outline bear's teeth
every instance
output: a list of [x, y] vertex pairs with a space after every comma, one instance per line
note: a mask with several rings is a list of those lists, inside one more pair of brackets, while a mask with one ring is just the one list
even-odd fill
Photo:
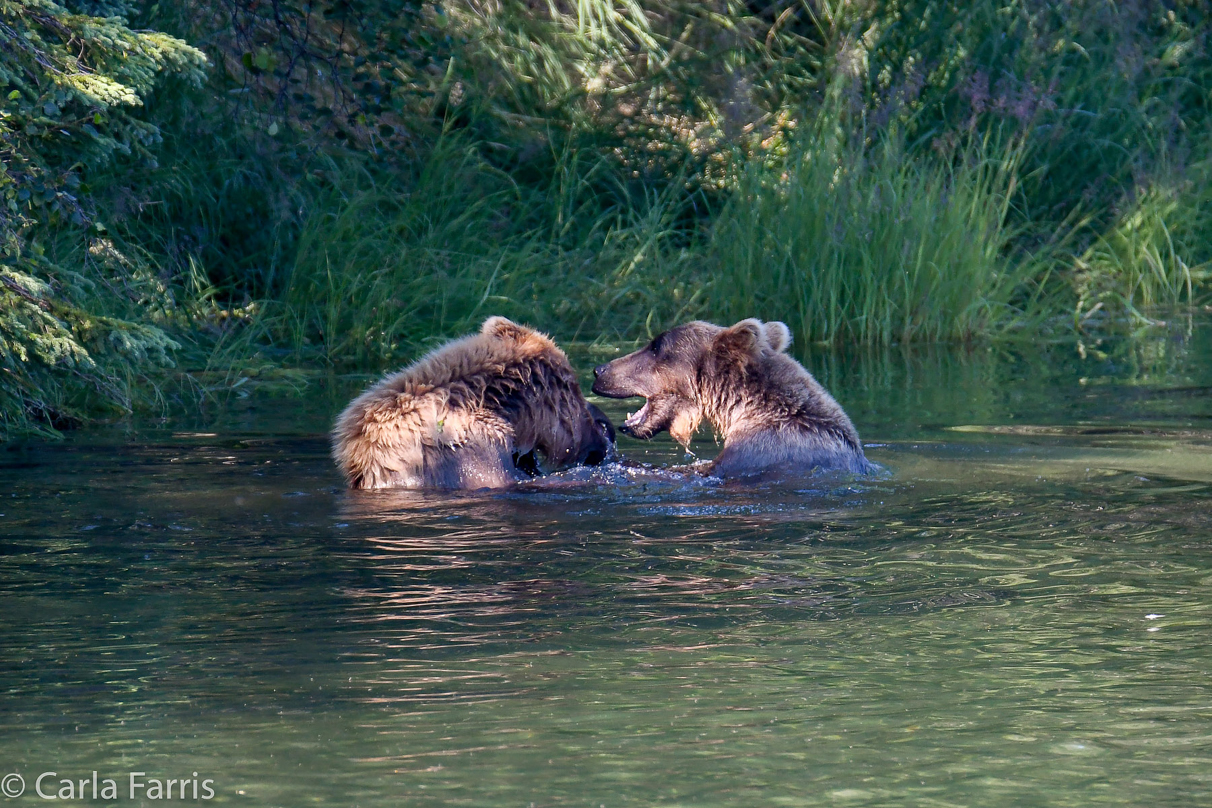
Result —
[[638, 411], [633, 414], [629, 413], [623, 425], [629, 427], [638, 425], [644, 421], [648, 410], [648, 402], [646, 402], [644, 406]]

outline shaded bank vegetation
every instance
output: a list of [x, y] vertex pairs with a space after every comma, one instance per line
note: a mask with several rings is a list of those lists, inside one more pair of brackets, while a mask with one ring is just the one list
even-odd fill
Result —
[[1212, 253], [1211, 41], [1207, 2], [1144, 3], [898, 0], [711, 3], [344, 0], [202, 0], [171, 4], [128, 0], [0, 0], [0, 430], [47, 429], [139, 406], [201, 377], [314, 364], [375, 369], [406, 360], [427, 342], [466, 330], [489, 312], [516, 317], [567, 339], [633, 340], [686, 317], [786, 319], [802, 342], [879, 344], [1029, 338], [1146, 327], [1169, 308], [1207, 304]]

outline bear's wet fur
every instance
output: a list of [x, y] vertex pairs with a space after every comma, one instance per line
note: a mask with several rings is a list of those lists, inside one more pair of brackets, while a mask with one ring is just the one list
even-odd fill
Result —
[[687, 449], [694, 433], [705, 418], [723, 441], [723, 448], [707, 472], [720, 477], [748, 476], [776, 469], [805, 472], [814, 468], [862, 473], [872, 471], [853, 424], [835, 400], [802, 365], [786, 353], [792, 335], [784, 323], [747, 319], [727, 328], [700, 321], [685, 323], [661, 334], [642, 349], [596, 368], [593, 389], [599, 395], [616, 398], [641, 396], [647, 399], [641, 411], [629, 416], [621, 431], [645, 440], [665, 429]]
[[567, 357], [548, 336], [502, 317], [490, 317], [479, 332], [450, 342], [366, 390], [339, 415], [332, 435], [333, 457], [353, 489], [399, 488], [479, 489], [504, 487], [539, 472], [537, 452], [554, 468], [578, 463], [597, 464], [613, 453], [614, 431], [604, 413], [586, 402]]

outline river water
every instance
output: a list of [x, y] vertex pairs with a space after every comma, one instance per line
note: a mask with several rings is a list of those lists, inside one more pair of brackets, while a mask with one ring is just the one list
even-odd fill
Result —
[[[34, 789], [92, 800], [90, 777], [115, 781], [118, 804], [160, 805], [143, 785], [130, 800], [129, 778], [207, 782], [214, 798], [170, 801], [260, 806], [1210, 806], [1212, 801], [1212, 328], [1182, 328], [1129, 342], [808, 356], [810, 366], [850, 412], [882, 473], [867, 479], [827, 476], [760, 486], [712, 484], [659, 469], [687, 460], [669, 441], [619, 444], [638, 467], [563, 474], [499, 494], [352, 494], [341, 489], [323, 434], [332, 415], [364, 380], [317, 381], [304, 401], [254, 395], [200, 415], [76, 432], [60, 443], [21, 443], [0, 455], [0, 775], [20, 773], [27, 791], [9, 804], [42, 804]], [[574, 357], [585, 368], [611, 354], [584, 350]], [[715, 448], [704, 434], [695, 447], [706, 458]], [[620, 421], [620, 402], [601, 402]]]

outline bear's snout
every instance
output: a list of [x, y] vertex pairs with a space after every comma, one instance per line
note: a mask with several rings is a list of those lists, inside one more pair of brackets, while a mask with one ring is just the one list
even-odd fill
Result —
[[611, 398], [626, 398], [648, 395], [647, 389], [652, 386], [653, 369], [647, 359], [638, 352], [595, 367], [592, 388], [594, 393]]
[[594, 370], [595, 379], [592, 385], [593, 393], [610, 398], [627, 398], [645, 395], [642, 384], [637, 385], [637, 381], [644, 378], [643, 374], [638, 374], [634, 354], [597, 366]]
[[597, 365], [593, 370], [594, 380], [592, 386], [593, 392], [599, 395], [604, 395], [610, 397], [615, 397], [615, 394], [610, 383], [610, 363]]

